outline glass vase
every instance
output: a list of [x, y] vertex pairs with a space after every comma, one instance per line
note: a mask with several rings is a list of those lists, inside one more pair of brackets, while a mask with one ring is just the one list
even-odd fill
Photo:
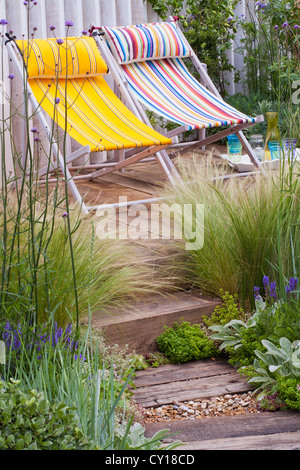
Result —
[[265, 159], [270, 161], [271, 157], [270, 152], [268, 146], [269, 142], [278, 142], [279, 146], [281, 141], [280, 134], [278, 128], [278, 112], [268, 112], [267, 114], [266, 112], [266, 117], [268, 126], [266, 135], [265, 140], [265, 148], [264, 146], [265, 154]]

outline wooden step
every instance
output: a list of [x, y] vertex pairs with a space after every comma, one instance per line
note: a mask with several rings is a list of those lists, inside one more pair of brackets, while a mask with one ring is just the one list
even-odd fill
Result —
[[181, 364], [173, 364], [163, 365], [156, 369], [152, 368], [137, 372], [134, 381], [135, 388], [133, 391], [135, 401], [145, 408], [150, 407], [156, 407], [171, 403], [176, 400], [181, 402], [199, 399], [205, 399], [228, 394], [245, 393], [254, 389], [249, 382], [241, 377], [233, 367], [224, 359], [219, 358], [217, 359], [209, 359]]
[[164, 330], [164, 326], [170, 327], [182, 319], [193, 324], [199, 323], [203, 315], [210, 315], [220, 302], [217, 300], [201, 297], [198, 293], [192, 293], [182, 292], [180, 293], [163, 295], [156, 295], [142, 301], [133, 303], [118, 309], [112, 309], [108, 312], [106, 311], [101, 311], [94, 313], [91, 321], [92, 327], [101, 329], [105, 336], [107, 343], [117, 344], [121, 347], [128, 346], [128, 350], [143, 354], [156, 351], [157, 347], [156, 339]]
[[146, 436], [151, 437], [158, 431], [164, 429], [168, 429], [170, 433], [176, 434], [166, 438], [164, 442], [172, 442], [179, 440], [185, 444], [175, 449], [184, 451], [193, 450], [300, 450], [300, 414], [292, 411], [277, 411], [275, 412], [266, 412], [243, 415], [216, 417], [205, 418], [196, 420], [187, 419], [185, 420], [155, 423], [150, 423], [146, 425]]

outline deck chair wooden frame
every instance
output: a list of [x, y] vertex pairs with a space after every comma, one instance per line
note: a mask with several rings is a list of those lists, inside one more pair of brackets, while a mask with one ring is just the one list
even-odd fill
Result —
[[[151, 125], [146, 113], [143, 107], [130, 87], [125, 73], [121, 65], [115, 58], [107, 44], [105, 37], [105, 31], [103, 27], [93, 27], [90, 30], [90, 34], [94, 36], [103, 57], [110, 66], [111, 72], [125, 100], [128, 107], [135, 110], [147, 125]], [[264, 116], [257, 116], [253, 122], [248, 122], [233, 124], [229, 127], [207, 138], [205, 129], [199, 129], [199, 140], [186, 145], [184, 149], [181, 150], [181, 154], [195, 150], [200, 147], [204, 148], [208, 145], [228, 136], [234, 134], [236, 134], [243, 148], [256, 168], [259, 168], [264, 171], [261, 165], [243, 132], [243, 130], [264, 120]], [[190, 58], [193, 64], [200, 76], [201, 83], [214, 95], [219, 99], [224, 101], [208, 74], [204, 65], [200, 61], [178, 26], [177, 31], [182, 41], [191, 52]], [[180, 125], [171, 131], [164, 133], [164, 135], [171, 138], [177, 136], [190, 129], [188, 125]], [[174, 19], [170, 17], [169, 22], [174, 22]]]
[[[49, 173], [54, 173], [53, 182], [58, 179], [57, 173], [59, 169], [64, 177], [60, 178], [67, 181], [70, 190], [75, 200], [80, 206], [82, 211], [87, 214], [90, 210], [96, 210], [103, 205], [89, 207], [85, 203], [76, 185], [76, 181], [85, 179], [94, 180], [94, 179], [115, 171], [121, 170], [132, 164], [146, 161], [154, 157], [163, 172], [173, 185], [180, 177], [165, 149], [171, 144], [171, 140], [166, 141], [163, 135], [163, 144], [156, 143], [129, 148], [121, 148], [115, 152], [116, 156], [113, 162], [105, 162], [100, 164], [88, 165], [89, 170], [95, 170], [88, 174], [72, 176], [68, 164], [80, 157], [89, 156], [91, 152], [91, 145], [84, 145], [78, 150], [68, 155], [64, 158], [56, 142], [51, 141], [52, 151], [54, 158], [44, 167], [37, 170], [39, 180], [40, 184], [44, 182], [42, 178]], [[32, 114], [38, 118], [42, 127], [50, 142], [51, 138], [50, 127], [45, 116], [41, 103], [36, 97], [30, 85], [26, 68], [22, 64], [22, 55], [14, 39], [7, 35], [8, 39], [6, 44], [10, 59], [13, 63], [22, 83], [26, 83], [27, 91], [27, 95], [32, 107]], [[141, 201], [128, 201], [127, 205], [149, 202], [157, 199], [150, 199]], [[81, 169], [85, 169], [85, 164], [81, 167], [76, 168], [78, 174]], [[111, 206], [117, 207], [118, 203]], [[144, 122], [140, 122], [143, 126]]]

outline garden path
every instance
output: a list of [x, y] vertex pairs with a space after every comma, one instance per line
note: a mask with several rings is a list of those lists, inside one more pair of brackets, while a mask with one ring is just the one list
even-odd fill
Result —
[[[179, 439], [183, 444], [175, 449], [185, 451], [196, 450], [300, 450], [300, 413], [291, 411], [259, 412], [247, 411], [245, 407], [245, 412], [228, 414], [220, 412], [218, 416], [192, 416], [182, 419], [168, 417], [157, 422], [147, 422], [146, 427], [146, 435], [151, 438], [158, 430], [166, 429], [175, 435], [166, 438], [164, 442], [169, 443]], [[205, 401], [217, 397], [242, 395], [253, 390], [249, 383], [245, 380], [225, 360], [217, 359], [213, 360], [196, 361], [185, 364], [177, 364], [163, 365], [156, 369], [152, 368], [137, 372], [134, 394], [135, 399], [146, 411], [152, 407], [160, 407], [165, 404], [196, 402], [205, 403]]]

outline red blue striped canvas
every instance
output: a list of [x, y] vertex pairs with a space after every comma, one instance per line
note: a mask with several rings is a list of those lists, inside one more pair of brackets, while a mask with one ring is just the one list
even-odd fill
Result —
[[186, 57], [191, 55], [191, 51], [187, 44], [181, 38], [177, 31], [178, 25], [174, 22], [153, 23], [126, 27], [102, 27], [106, 34], [106, 39], [113, 55], [119, 64], [123, 64], [147, 60], [174, 57]]

